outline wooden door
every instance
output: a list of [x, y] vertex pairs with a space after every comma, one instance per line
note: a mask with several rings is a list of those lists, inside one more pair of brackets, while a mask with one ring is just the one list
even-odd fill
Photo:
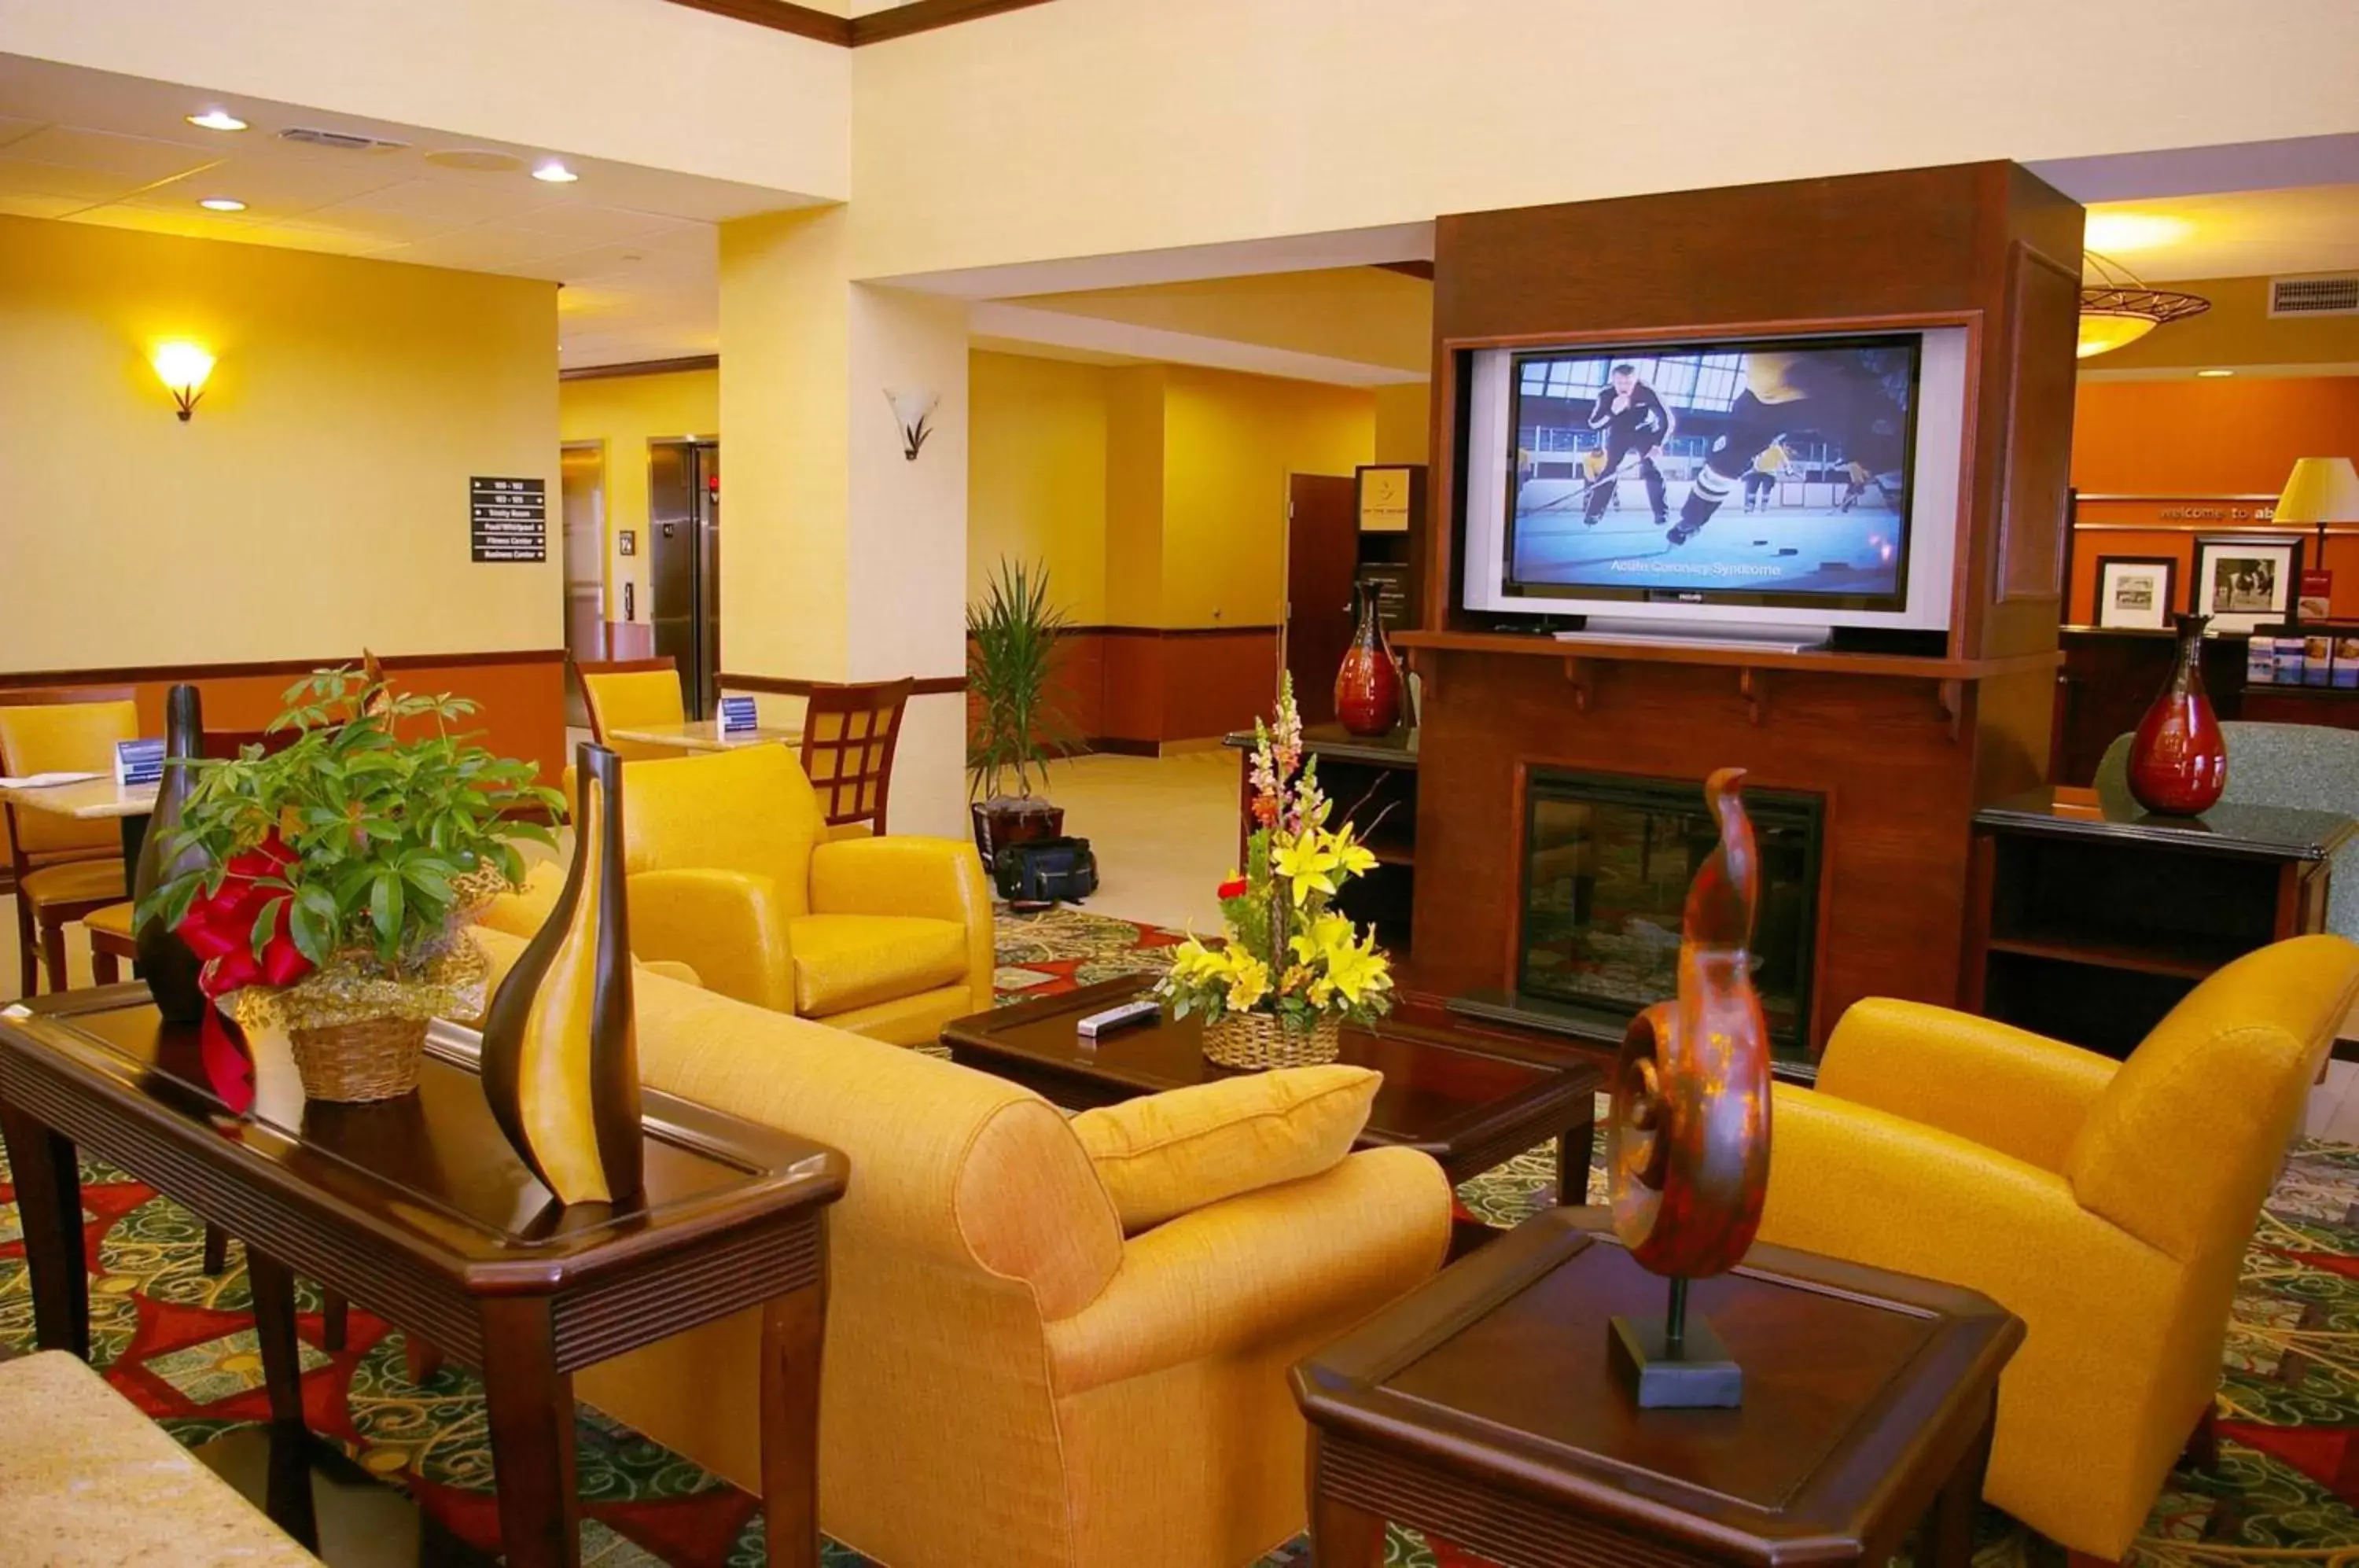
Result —
[[1305, 724], [1331, 723], [1334, 718], [1333, 688], [1338, 670], [1353, 634], [1353, 588], [1356, 573], [1358, 538], [1353, 481], [1351, 477], [1297, 474], [1289, 478], [1285, 664], [1293, 678], [1298, 702]]

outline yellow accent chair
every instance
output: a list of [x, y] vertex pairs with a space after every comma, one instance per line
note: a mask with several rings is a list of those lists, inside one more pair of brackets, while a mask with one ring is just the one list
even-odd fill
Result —
[[[990, 892], [974, 849], [964, 841], [903, 835], [831, 840], [814, 789], [786, 746], [766, 746], [627, 764], [623, 798], [632, 949], [641, 961], [673, 960], [691, 966], [706, 987], [734, 998], [900, 1045], [932, 1043], [947, 1021], [991, 1007], [995, 957]], [[524, 894], [495, 905], [491, 922], [522, 936], [536, 931], [562, 879], [562, 866], [542, 866]]]
[[[16, 897], [20, 974], [25, 996], [37, 995], [44, 969], [53, 992], [68, 987], [65, 927], [126, 896], [130, 869], [124, 864], [120, 822], [114, 819], [78, 820], [56, 812], [12, 806], [5, 808]], [[137, 710], [129, 688], [59, 689], [0, 692], [0, 775], [14, 777], [62, 770], [112, 775], [114, 742], [139, 736]]]
[[641, 726], [678, 725], [685, 721], [683, 693], [675, 661], [669, 655], [648, 659], [576, 663], [573, 668], [582, 688], [594, 741], [614, 751], [625, 761], [677, 757], [677, 748], [614, 739], [614, 730]]
[[[930, 1057], [641, 974], [635, 977], [636, 1041], [643, 1081], [655, 1088], [832, 1145], [849, 1157], [853, 1176], [829, 1219], [829, 1301], [821, 1392], [819, 1521], [829, 1535], [893, 1568], [1243, 1568], [1302, 1528], [1305, 1430], [1286, 1387], [1290, 1364], [1434, 1274], [1449, 1245], [1451, 1190], [1434, 1160], [1403, 1148], [1351, 1153], [1344, 1135], [1323, 1170], [1273, 1161], [1264, 1184], [1243, 1192], [1230, 1169], [1212, 1173], [1228, 1192], [1128, 1237], [1082, 1138], [1060, 1112], [1026, 1088]], [[749, 1490], [760, 1488], [759, 1311], [706, 1325], [576, 1373], [579, 1397]], [[496, 930], [483, 937], [497, 972], [513, 964], [523, 941]]]
[[2277, 943], [2232, 962], [2201, 984], [2121, 1062], [2002, 1024], [1921, 1004], [1868, 999], [1847, 1010], [1827, 1045], [1815, 1091], [1777, 1087], [1770, 1181], [1759, 1239], [1975, 1288], [2022, 1317], [2029, 1334], [2002, 1380], [1985, 1498], [2062, 1545], [2112, 1562], [2127, 1550], [2189, 1439], [2210, 1416], [2241, 1261], [2337, 1027], [2359, 996], [2359, 944], [2316, 934]]

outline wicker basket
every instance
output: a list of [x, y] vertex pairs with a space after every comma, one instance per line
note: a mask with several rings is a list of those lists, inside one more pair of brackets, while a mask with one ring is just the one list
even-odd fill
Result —
[[1323, 1016], [1309, 1029], [1289, 1026], [1277, 1015], [1256, 1012], [1230, 1013], [1202, 1029], [1201, 1040], [1204, 1056], [1219, 1065], [1236, 1069], [1259, 1070], [1322, 1064], [1334, 1061], [1339, 1054], [1342, 1019], [1334, 1015]]
[[293, 1055], [307, 1098], [329, 1102], [359, 1103], [393, 1099], [410, 1093], [419, 1085], [428, 1019], [384, 1016], [321, 1028], [292, 1028], [288, 1031]]

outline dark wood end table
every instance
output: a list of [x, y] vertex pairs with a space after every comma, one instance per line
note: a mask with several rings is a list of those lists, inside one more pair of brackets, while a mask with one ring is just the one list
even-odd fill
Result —
[[[16, 1186], [40, 1345], [88, 1356], [88, 1301], [77, 1151], [85, 1148], [245, 1239], [274, 1429], [300, 1432], [302, 1421], [292, 1275], [306, 1274], [482, 1370], [509, 1568], [574, 1565], [579, 1558], [571, 1374], [580, 1367], [746, 1308], [762, 1307], [763, 1466], [770, 1562], [817, 1566], [817, 1393], [826, 1295], [826, 1210], [845, 1187], [846, 1160], [835, 1150], [653, 1091], [645, 1093], [645, 1192], [624, 1204], [559, 1205], [500, 1134], [480, 1086], [473, 1031], [437, 1023], [416, 1094], [367, 1106], [304, 1102], [282, 1039], [256, 1038], [249, 1085], [242, 1060], [205, 1051], [198, 1028], [165, 1025], [138, 984], [43, 996], [0, 1022], [0, 1124]], [[282, 1519], [302, 1539], [309, 1519]]]
[[[1583, 1203], [1594, 1135], [1594, 1097], [1604, 1078], [1594, 1059], [1547, 1041], [1526, 1042], [1469, 1020], [1437, 1012], [1430, 1018], [1386, 1018], [1371, 1029], [1347, 1025], [1342, 1032], [1341, 1062], [1376, 1069], [1385, 1075], [1357, 1146], [1418, 1148], [1440, 1162], [1454, 1185], [1553, 1138], [1558, 1146], [1560, 1203]], [[1090, 1042], [1074, 1030], [1079, 1018], [1144, 994], [1153, 977], [1132, 975], [970, 1016], [949, 1024], [940, 1038], [957, 1062], [1022, 1083], [1060, 1105], [1082, 1110], [1238, 1074], [1202, 1055], [1201, 1021], [1159, 1019]]]
[[2020, 1321], [1973, 1291], [1765, 1246], [1732, 1274], [1692, 1283], [1690, 1311], [1705, 1316], [1745, 1371], [1744, 1404], [1736, 1410], [1640, 1410], [1607, 1363], [1608, 1317], [1662, 1312], [1667, 1281], [1642, 1269], [1614, 1239], [1603, 1209], [1547, 1211], [1382, 1312], [1292, 1371], [1293, 1390], [1313, 1431], [1310, 1476], [1315, 1562], [1322, 1568], [1375, 1562], [1386, 1519], [1429, 1531], [1513, 1568], [1603, 1564], [1883, 1563], [1922, 1518], [1933, 1568], [1967, 1568], [2001, 1371], [2024, 1336]]

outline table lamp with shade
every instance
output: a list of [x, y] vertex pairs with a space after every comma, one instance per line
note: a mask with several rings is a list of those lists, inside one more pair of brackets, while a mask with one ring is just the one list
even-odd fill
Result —
[[2330, 523], [2359, 523], [2359, 469], [2349, 457], [2305, 457], [2298, 460], [2282, 491], [2273, 515], [2277, 524], [2316, 525], [2319, 540], [2311, 569], [2301, 575], [2299, 612], [2301, 619], [2324, 619], [2330, 613], [2332, 574], [2325, 568], [2326, 528]]

